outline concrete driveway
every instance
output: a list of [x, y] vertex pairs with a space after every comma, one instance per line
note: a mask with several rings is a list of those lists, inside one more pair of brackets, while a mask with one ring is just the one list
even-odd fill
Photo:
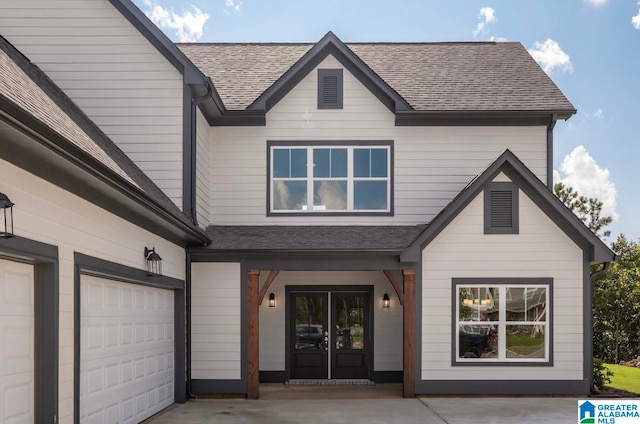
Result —
[[208, 399], [192, 401], [174, 408], [149, 421], [153, 424], [201, 424], [205, 423], [244, 424], [276, 423], [281, 424], [307, 423], [328, 424], [352, 423], [375, 424], [406, 424], [410, 423], [433, 424], [478, 424], [544, 423], [548, 424], [576, 422], [578, 418], [577, 409], [578, 398], [475, 398], [453, 397], [441, 398], [428, 397], [412, 399], [330, 399], [318, 400], [264, 399], [253, 401], [241, 399]]

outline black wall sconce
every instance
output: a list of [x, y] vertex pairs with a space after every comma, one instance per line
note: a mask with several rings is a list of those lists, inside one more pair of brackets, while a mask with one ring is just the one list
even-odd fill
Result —
[[149, 249], [145, 246], [144, 254], [146, 261], [146, 270], [148, 276], [162, 276], [162, 259], [157, 252], [156, 254], [155, 248]]
[[5, 194], [0, 192], [0, 238], [10, 238], [14, 236], [13, 221], [13, 208], [14, 204]]
[[269, 298], [269, 307], [272, 308], [276, 306], [275, 294], [274, 293], [270, 293]]
[[388, 294], [386, 292], [383, 296], [383, 308], [389, 308], [390, 306], [390, 299]]

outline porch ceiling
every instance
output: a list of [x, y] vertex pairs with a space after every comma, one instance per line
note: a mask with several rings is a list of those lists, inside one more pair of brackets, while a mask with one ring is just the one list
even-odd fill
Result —
[[207, 232], [213, 242], [207, 248], [214, 250], [237, 251], [254, 251], [258, 250], [273, 251], [402, 251], [414, 241], [428, 225], [392, 226], [218, 226], [212, 225], [207, 228]]

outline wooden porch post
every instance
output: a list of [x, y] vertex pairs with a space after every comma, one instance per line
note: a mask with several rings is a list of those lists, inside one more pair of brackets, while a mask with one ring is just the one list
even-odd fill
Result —
[[247, 301], [248, 305], [247, 312], [248, 316], [247, 337], [248, 361], [247, 372], [248, 386], [247, 399], [259, 399], [259, 277], [260, 271], [253, 269], [248, 271], [247, 292]]
[[416, 271], [408, 269], [403, 271], [404, 289], [403, 322], [403, 395], [406, 399], [415, 397], [415, 279]]

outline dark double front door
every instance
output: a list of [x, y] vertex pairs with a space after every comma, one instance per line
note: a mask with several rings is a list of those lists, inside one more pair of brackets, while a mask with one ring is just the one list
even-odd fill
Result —
[[290, 379], [365, 379], [370, 377], [371, 354], [372, 348], [370, 306], [370, 290], [365, 287], [364, 291], [346, 290], [338, 288], [324, 291], [290, 291], [288, 299], [289, 311], [289, 331]]

